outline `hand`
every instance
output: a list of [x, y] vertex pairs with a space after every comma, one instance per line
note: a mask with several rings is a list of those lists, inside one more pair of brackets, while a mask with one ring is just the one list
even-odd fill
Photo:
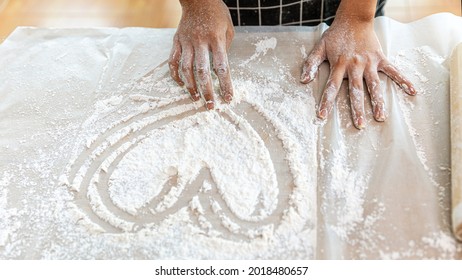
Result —
[[367, 89], [370, 94], [374, 118], [378, 121], [385, 121], [387, 115], [380, 86], [378, 71], [383, 72], [402, 88], [408, 95], [415, 95], [416, 92], [411, 82], [402, 75], [385, 57], [373, 28], [373, 20], [366, 20], [355, 18], [337, 17], [331, 27], [325, 32], [308, 57], [304, 65], [301, 79], [301, 83], [309, 83], [314, 79], [322, 62], [327, 59], [330, 65], [330, 74], [321, 99], [317, 115], [321, 119], [325, 119], [331, 111], [342, 82], [344, 78], [348, 78], [352, 117], [356, 128], [361, 129], [365, 127], [364, 96], [363, 78], [366, 83]]
[[205, 100], [207, 109], [213, 109], [215, 104], [210, 67], [209, 51], [211, 53], [213, 65], [213, 69], [217, 76], [220, 84], [221, 94], [226, 102], [231, 102], [233, 95], [233, 91], [228, 62], [227, 52], [234, 36], [234, 29], [229, 12], [225, 4], [220, 0], [180, 0], [183, 10], [183, 14], [174, 38], [173, 46], [169, 60], [170, 72], [173, 79], [181, 86], [185, 85], [191, 96], [194, 101], [199, 100], [201, 93]]

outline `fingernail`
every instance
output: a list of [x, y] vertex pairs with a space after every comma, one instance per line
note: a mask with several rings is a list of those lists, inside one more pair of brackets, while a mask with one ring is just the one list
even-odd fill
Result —
[[356, 125], [355, 125], [358, 129], [362, 129], [365, 128], [365, 124], [364, 119], [361, 115], [361, 117], [358, 117], [356, 121]]
[[374, 115], [374, 119], [375, 117], [376, 121], [382, 122], [384, 121], [384, 117], [383, 113], [379, 110], [376, 110], [375, 114]]
[[327, 116], [327, 109], [323, 108], [325, 109], [322, 109], [320, 110], [318, 115], [320, 119], [325, 119]]
[[308, 79], [306, 71], [302, 72], [300, 79], [300, 82], [305, 83], [307, 83]]
[[200, 98], [200, 94], [193, 89], [190, 90], [191, 97], [193, 100], [194, 101], [198, 101]]
[[385, 121], [386, 117], [386, 115], [383, 109], [377, 106], [374, 113], [374, 117], [376, 120], [377, 121], [381, 122]]
[[372, 105], [373, 107], [373, 115], [375, 120], [380, 122], [383, 121], [383, 114], [381, 108], [381, 106], [376, 104], [374, 101]]
[[230, 94], [226, 94], [224, 97], [225, 102], [230, 103], [232, 100], [232, 95]]
[[206, 101], [206, 108], [209, 110], [213, 110], [214, 108], [214, 101], [208, 100], [210, 101]]
[[301, 77], [300, 80], [301, 83], [310, 83], [308, 82], [312, 81], [313, 78], [306, 72], [304, 72]]
[[412, 95], [416, 95], [416, 92], [414, 88], [413, 87], [409, 87], [408, 85], [403, 83], [403, 84], [400, 85], [403, 90], [408, 94], [414, 96]]

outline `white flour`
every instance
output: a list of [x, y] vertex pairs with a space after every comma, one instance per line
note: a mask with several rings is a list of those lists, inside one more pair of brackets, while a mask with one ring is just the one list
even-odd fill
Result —
[[255, 44], [255, 52], [251, 57], [240, 64], [240, 66], [244, 66], [250, 62], [255, 60], [261, 56], [263, 56], [267, 54], [268, 50], [273, 50], [276, 48], [277, 44], [277, 39], [273, 37], [269, 38], [266, 38], [259, 41]]
[[111, 196], [115, 203], [123, 209], [131, 207], [138, 208], [145, 205], [161, 191], [161, 187], [166, 183], [171, 176], [167, 169], [174, 167], [179, 181], [193, 177], [202, 167], [207, 167], [213, 170], [212, 176], [218, 185], [224, 187], [222, 194], [239, 216], [246, 217], [253, 213], [255, 205], [259, 198], [266, 204], [267, 212], [271, 212], [277, 193], [277, 188], [274, 181], [274, 168], [267, 152], [257, 138], [253, 139], [239, 133], [234, 126], [228, 123], [215, 112], [205, 112], [186, 120], [175, 123], [164, 129], [156, 131], [133, 150], [119, 163], [111, 178], [110, 187]]
[[[415, 99], [424, 98], [428, 98], [428, 95], [435, 94], [440, 91], [441, 81], [445, 80], [448, 76], [448, 72], [447, 68], [443, 67], [446, 59], [437, 55], [429, 47], [425, 46], [399, 52], [393, 61], [397, 68], [406, 73], [413, 73], [415, 84], [418, 94]], [[446, 195], [445, 186], [440, 185], [437, 181], [435, 172], [430, 163], [438, 160], [428, 158], [424, 146], [426, 144], [419, 140], [421, 131], [430, 129], [427, 125], [423, 125], [417, 122], [413, 117], [413, 115], [430, 110], [436, 110], [433, 108], [426, 108], [418, 105], [414, 99], [411, 99], [403, 94], [399, 94], [398, 97], [400, 109], [416, 151], [419, 160], [424, 169], [427, 173], [434, 186], [439, 189], [440, 202], [447, 199]], [[414, 62], [417, 61], [427, 69], [436, 64], [439, 70], [432, 73], [432, 77], [433, 83], [430, 83], [429, 70], [424, 74], [415, 69]], [[442, 119], [435, 119], [429, 126], [438, 126]], [[436, 116], [442, 112], [435, 112]], [[439, 166], [440, 171], [442, 166]]]
[[12, 175], [8, 173], [4, 173], [0, 179], [0, 247], [5, 246], [10, 236], [14, 234], [14, 231], [18, 229], [20, 225], [17, 219], [17, 210], [13, 208], [8, 208], [8, 189]]
[[[280, 102], [274, 102], [274, 96], [280, 96], [281, 89], [277, 84], [262, 80], [256, 82], [236, 79], [233, 106], [218, 105], [219, 110], [194, 113], [201, 105], [191, 103], [187, 97], [171, 98], [167, 96], [161, 99], [138, 93], [127, 96], [115, 95], [97, 103], [95, 113], [84, 122], [82, 130], [88, 132], [78, 149], [88, 155], [82, 158], [76, 153], [67, 173], [59, 176], [59, 184], [73, 189], [80, 199], [88, 200], [88, 204], [72, 203], [63, 204], [67, 209], [60, 218], [75, 220], [78, 225], [96, 237], [102, 232], [111, 232], [143, 243], [143, 250], [150, 247], [150, 258], [191, 257], [195, 246], [202, 246], [200, 256], [204, 258], [224, 257], [229, 258], [277, 256], [289, 251], [292, 256], [312, 256], [315, 233], [310, 218], [315, 208], [313, 196], [316, 175], [300, 171], [313, 166], [314, 154], [305, 155], [303, 145], [314, 145], [316, 138], [313, 129], [301, 129], [292, 115], [282, 111]], [[284, 105], [306, 114], [306, 109], [314, 107], [313, 99], [302, 92], [299, 99], [284, 98]], [[44, 253], [45, 258], [67, 258], [80, 255], [69, 251], [56, 243], [52, 249]], [[158, 245], [180, 241], [189, 244], [186, 251], [169, 250], [159, 251]], [[171, 79], [163, 79], [153, 87], [160, 91], [164, 89], [175, 96], [181, 94], [179, 89], [171, 93]], [[274, 165], [284, 165], [295, 184], [291, 187], [290, 178], [279, 178]], [[179, 223], [185, 225], [180, 236], [162, 233], [164, 227], [174, 226], [178, 230]], [[133, 89], [141, 93], [154, 78], [150, 76], [139, 81]], [[118, 244], [105, 243], [91, 250], [95, 253]], [[204, 170], [210, 170], [210, 175], [199, 185], [195, 176], [202, 176]], [[189, 116], [175, 118], [156, 129], [156, 124], [171, 117], [185, 114]], [[292, 246], [283, 245], [288, 239], [297, 242]], [[204, 207], [204, 199], [210, 199], [210, 208]], [[112, 124], [100, 126], [111, 119], [117, 120]], [[307, 118], [304, 128], [312, 126]], [[204, 241], [197, 237], [197, 233], [203, 234]], [[248, 113], [255, 115], [249, 123]], [[192, 191], [198, 185], [199, 195]], [[218, 217], [218, 221], [211, 220], [211, 215]], [[84, 242], [96, 242], [92, 237]], [[94, 164], [102, 160], [96, 170]], [[300, 242], [308, 247], [297, 247]], [[274, 212], [279, 213], [274, 218], [270, 217]], [[152, 243], [151, 239], [164, 241]], [[295, 138], [293, 132], [301, 134]], [[282, 124], [277, 118], [285, 119]], [[91, 131], [99, 131], [94, 136]]]
[[451, 233], [444, 232], [442, 231], [438, 231], [422, 237], [421, 240], [414, 241], [412, 240], [407, 244], [407, 248], [400, 251], [386, 253], [382, 251], [380, 253], [380, 258], [388, 260], [399, 259], [427, 259], [425, 252], [429, 250], [435, 250], [439, 252], [439, 256], [438, 259], [444, 259], [451, 258], [455, 255], [462, 252], [462, 247], [458, 245]]
[[357, 229], [357, 225], [365, 219], [364, 212], [364, 197], [367, 186], [367, 179], [353, 170], [349, 169], [347, 148], [341, 141], [336, 150], [332, 150], [332, 156], [321, 168], [325, 169], [329, 174], [321, 206], [321, 210], [328, 216], [332, 216], [334, 220], [329, 222], [328, 229], [334, 231], [340, 239], [347, 241], [350, 235]]
[[[461, 247], [445, 229], [448, 186], [443, 183], [448, 174], [445, 151], [435, 156], [434, 150], [446, 146], [438, 141], [439, 126], [446, 123], [436, 111], [444, 109], [443, 103], [431, 102], [433, 96], [444, 92], [442, 58], [426, 47], [403, 51], [396, 58], [396, 65], [410, 75], [421, 96], [410, 98], [383, 78], [381, 86], [390, 91], [385, 96], [391, 117], [386, 123], [375, 123], [366, 102], [366, 128], [359, 132], [352, 126], [350, 109], [344, 86], [328, 120], [319, 122], [314, 111], [327, 75], [327, 68], [321, 66], [319, 77], [308, 86], [299, 84], [298, 80], [303, 60], [308, 52], [301, 39], [282, 41], [274, 34], [260, 34], [247, 42], [249, 53], [244, 61], [231, 58], [235, 96], [231, 105], [224, 104], [217, 95], [217, 110], [205, 111], [202, 102], [193, 103], [187, 94], [170, 79], [165, 62], [154, 70], [105, 56], [97, 49], [96, 56], [74, 62], [72, 50], [63, 45], [63, 54], [55, 55], [66, 65], [84, 65], [93, 61], [104, 61], [103, 73], [91, 74], [100, 78], [91, 91], [83, 88], [89, 81], [79, 81], [78, 68], [60, 72], [68, 83], [62, 88], [56, 86], [43, 93], [39, 82], [36, 96], [26, 96], [13, 112], [16, 127], [24, 127], [19, 137], [2, 150], [12, 162], [0, 176], [0, 258], [43, 259], [297, 259], [323, 258], [460, 258]], [[422, 186], [394, 186], [393, 173], [386, 171], [394, 168], [410, 175], [423, 175], [411, 182], [422, 182]], [[415, 213], [433, 213], [437, 222], [400, 223]], [[433, 117], [431, 125], [419, 123], [413, 116], [424, 111]], [[30, 84], [19, 81], [22, 71], [9, 75], [16, 87], [29, 89]], [[57, 113], [46, 104], [58, 99], [61, 110]], [[294, 45], [294, 52], [281, 54], [281, 46]], [[36, 70], [38, 80], [46, 84], [49, 77]], [[405, 193], [406, 188], [418, 191], [401, 198], [392, 195]], [[146, 51], [132, 54], [141, 64]], [[408, 168], [400, 159], [408, 159], [416, 165]], [[115, 47], [111, 56], [127, 50]], [[406, 150], [396, 150], [403, 138]], [[412, 67], [415, 60], [422, 63], [423, 67]], [[437, 205], [430, 200], [434, 192]], [[116, 85], [126, 77], [129, 82]], [[104, 78], [111, 81], [106, 88]]]

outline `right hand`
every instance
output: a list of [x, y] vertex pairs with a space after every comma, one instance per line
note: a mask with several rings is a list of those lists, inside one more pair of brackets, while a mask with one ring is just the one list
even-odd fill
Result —
[[233, 95], [233, 89], [230, 74], [227, 54], [234, 35], [234, 29], [230, 15], [227, 6], [220, 0], [180, 0], [183, 10], [182, 17], [175, 35], [172, 49], [169, 60], [170, 73], [173, 79], [181, 86], [185, 85], [191, 96], [194, 101], [199, 100], [201, 95], [205, 100], [207, 109], [214, 109], [215, 103], [210, 66], [209, 52], [211, 52], [213, 69], [217, 76], [219, 81], [221, 93], [225, 101], [229, 103], [232, 99]]

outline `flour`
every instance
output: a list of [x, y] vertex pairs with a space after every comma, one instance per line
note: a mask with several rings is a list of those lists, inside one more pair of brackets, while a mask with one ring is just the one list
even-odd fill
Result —
[[[436, 87], [432, 88], [431, 86], [435, 86], [435, 81], [440, 82], [438, 81], [444, 80], [448, 70], [441, 66], [446, 58], [444, 58], [435, 54], [436, 53], [427, 47], [418, 47], [406, 52], [403, 51], [398, 54], [394, 60], [396, 67], [403, 72], [407, 72], [415, 68], [412, 61], [417, 61], [428, 67], [429, 64], [435, 64], [440, 69], [432, 75], [432, 84], [430, 78], [417, 70], [413, 72], [416, 78], [415, 84], [420, 98], [428, 98], [425, 96], [431, 94], [435, 91], [438, 91], [439, 84], [436, 82]], [[434, 186], [439, 189], [440, 200], [444, 200], [445, 193], [444, 190], [444, 186], [442, 186], [438, 183], [432, 167], [430, 166], [428, 158], [422, 143], [419, 141], [420, 135], [420, 129], [416, 128], [416, 123], [412, 116], [414, 115], [416, 110], [423, 110], [423, 108], [416, 106], [414, 101], [402, 95], [397, 95], [401, 112], [408, 129], [411, 138], [413, 142], [420, 162], [427, 173]], [[437, 121], [433, 124], [438, 125], [440, 121]], [[437, 114], [441, 112], [436, 112]]]
[[303, 44], [300, 48], [300, 52], [302, 56], [302, 57], [305, 61], [308, 56], [306, 49], [304, 45]]
[[[0, 258], [66, 259], [244, 259], [381, 258], [459, 258], [461, 249], [446, 229], [447, 169], [446, 154], [440, 140], [446, 120], [434, 112], [444, 108], [445, 73], [440, 66], [442, 59], [429, 47], [405, 50], [396, 58], [398, 67], [407, 73], [420, 92], [416, 98], [395, 95], [403, 93], [385, 78], [381, 83], [391, 118], [385, 123], [376, 123], [366, 108], [366, 128], [359, 132], [351, 125], [351, 114], [345, 87], [341, 89], [332, 111], [326, 121], [318, 121], [315, 109], [328, 76], [327, 67], [321, 66], [317, 78], [309, 85], [301, 85], [297, 80], [308, 50], [299, 43], [317, 39], [309, 31], [286, 42], [280, 33], [259, 33], [249, 39], [237, 36], [238, 48], [232, 49], [229, 55], [235, 95], [230, 105], [217, 95], [217, 110], [205, 111], [203, 101], [192, 102], [186, 90], [177, 86], [169, 76], [167, 64], [148, 54], [155, 53], [166, 57], [159, 46], [167, 47], [156, 33], [143, 37], [142, 43], [123, 29], [101, 45], [92, 45], [90, 39], [81, 54], [74, 45], [54, 44], [63, 51], [57, 55], [42, 47], [43, 60], [29, 65], [48, 63], [65, 63], [71, 70], [62, 71], [65, 87], [55, 86], [64, 82], [43, 69], [35, 87], [20, 77], [30, 77], [22, 67], [27, 64], [15, 55], [17, 69], [9, 66], [0, 70], [14, 86], [7, 85], [7, 98], [16, 98], [6, 120], [15, 124], [6, 126], [7, 150], [0, 146], [0, 151], [12, 163], [0, 169]], [[408, 180], [418, 185], [394, 187], [394, 165], [407, 167], [397, 170], [410, 176], [423, 175]], [[413, 201], [408, 197], [392, 197], [390, 193], [403, 194], [407, 188], [417, 189], [421, 203], [407, 204], [401, 209], [401, 201]], [[426, 225], [405, 223], [413, 209]], [[50, 105], [58, 98], [63, 112], [55, 113]], [[414, 115], [429, 117], [431, 122], [422, 125]], [[413, 67], [413, 59], [426, 62], [426, 67]], [[136, 52], [125, 47], [129, 42], [137, 42]], [[396, 147], [403, 142], [408, 149], [396, 151]], [[281, 49], [282, 45], [292, 47], [293, 53]], [[400, 162], [403, 158], [409, 160], [409, 168]], [[218, 93], [219, 86], [214, 76], [214, 90]], [[25, 61], [37, 59], [35, 54]]]
[[[115, 220], [110, 223], [134, 236], [145, 234], [147, 229], [161, 228], [167, 223], [177, 223], [188, 209], [198, 222], [196, 230], [205, 235], [210, 244], [216, 244], [239, 255], [243, 253], [232, 250], [225, 245], [241, 235], [252, 240], [250, 247], [263, 242], [287, 242], [287, 233], [296, 228], [302, 229], [316, 204], [310, 197], [313, 178], [307, 178], [301, 170], [317, 163], [299, 157], [304, 154], [301, 144], [307, 138], [311, 144], [318, 139], [313, 130], [297, 131], [307, 127], [315, 128], [309, 118], [302, 126], [296, 116], [306, 114], [307, 105], [290, 99], [274, 102], [273, 98], [281, 98], [276, 94], [282, 90], [278, 84], [260, 80], [235, 79], [236, 96], [231, 108], [220, 102], [218, 111], [202, 112], [168, 123], [128, 142], [117, 149], [103, 161], [100, 172], [111, 174], [108, 183], [108, 196], [115, 206], [134, 216], [146, 213], [158, 215], [180, 206], [177, 210], [161, 222], [148, 223], [133, 233], [133, 224]], [[367, 186], [370, 176], [359, 172], [347, 162], [351, 155], [345, 145], [346, 136], [342, 135], [339, 144], [329, 157], [321, 161], [321, 172], [328, 171], [321, 209], [326, 216], [336, 217], [328, 221], [327, 229], [348, 244], [364, 246], [360, 256], [367, 258], [370, 251], [380, 248], [378, 243], [387, 239], [376, 230], [377, 223], [382, 221], [387, 209], [381, 201], [374, 201], [375, 209], [369, 214], [365, 209]], [[297, 205], [286, 210], [285, 217], [278, 226], [271, 225], [249, 230], [229, 217], [234, 215], [243, 221], [262, 221], [277, 208], [279, 193], [275, 184], [273, 161], [259, 135], [248, 122], [248, 116], [233, 111], [246, 102], [250, 102], [252, 107], [269, 123], [275, 127], [274, 134], [281, 139], [295, 184], [295, 189], [289, 200], [289, 205]], [[129, 100], [140, 103], [138, 114], [153, 115], [127, 125], [133, 117], [127, 117], [116, 125], [126, 126], [113, 136], [109, 136], [101, 146], [94, 150], [92, 158], [95, 162], [104, 152], [132, 134], [154, 124], [166, 117], [187, 113], [189, 109], [198, 108], [191, 105], [170, 106], [176, 102], [190, 101], [185, 98], [167, 100], [140, 94], [128, 95]], [[192, 196], [183, 204], [190, 185], [196, 185], [196, 178], [201, 178], [203, 168], [210, 169], [210, 175], [198, 190], [207, 194], [217, 190], [229, 208], [210, 198], [210, 210], [203, 206], [202, 196]], [[424, 147], [418, 146], [418, 132], [411, 124], [409, 109], [415, 108], [411, 100], [403, 99], [400, 104], [410, 133], [414, 137], [416, 146], [420, 147], [419, 158], [423, 165], [427, 164]], [[382, 257], [401, 258], [418, 254], [424, 255], [422, 251], [409, 249], [408, 253], [383, 253]], [[155, 207], [147, 208], [153, 200], [161, 194], [165, 185], [170, 187]], [[108, 221], [117, 217], [106, 209], [99, 217]], [[219, 224], [210, 221], [210, 212], [217, 215]], [[300, 114], [286, 114], [284, 108], [291, 108]], [[114, 167], [117, 156], [129, 151]], [[95, 199], [94, 207], [104, 206], [104, 202]], [[152, 113], [164, 106], [171, 107], [163, 112]], [[358, 240], [350, 238], [358, 231], [362, 231]], [[423, 83], [428, 83], [424, 76], [415, 75]], [[94, 195], [98, 195], [95, 188], [89, 188]], [[314, 108], [314, 99], [307, 103]], [[307, 230], [304, 234], [311, 235], [313, 231]], [[296, 138], [294, 132], [303, 134]], [[304, 93], [294, 93], [293, 97]], [[217, 229], [221, 225], [225, 231]]]
[[95, 105], [96, 111], [97, 112], [101, 114], [106, 113], [110, 111], [115, 107], [121, 103], [123, 99], [123, 96], [119, 95], [120, 96], [113, 96], [107, 99], [97, 101]]
[[[438, 249], [443, 251], [447, 258], [448, 257], [453, 256], [458, 250], [456, 245], [457, 245], [455, 240], [454, 240], [453, 236], [448, 233], [442, 232], [444, 231], [440, 231], [430, 235], [429, 237], [424, 237], [422, 238], [422, 242], [433, 248]], [[445, 258], [445, 256], [442, 257]]]
[[129, 231], [133, 229], [134, 224], [130, 223], [118, 218], [111, 215], [109, 210], [105, 207], [100, 198], [97, 191], [96, 186], [99, 183], [95, 180], [91, 182], [92, 186], [88, 190], [88, 198], [92, 206], [93, 211], [100, 217], [102, 217], [110, 224], [114, 226], [122, 229], [125, 231]]
[[18, 210], [14, 208], [8, 208], [8, 188], [10, 185], [10, 180], [12, 179], [12, 175], [6, 172], [5, 172], [0, 179], [0, 248], [7, 245], [9, 238], [13, 236], [15, 231], [21, 226], [18, 220]]
[[[235, 84], [236, 93], [231, 107], [218, 103], [219, 110], [204, 112], [195, 112], [201, 105], [192, 103], [183, 95], [173, 98], [160, 98], [138, 93], [128, 95], [122, 99], [112, 97], [99, 103], [94, 114], [84, 123], [83, 128], [95, 126], [96, 135], [88, 134], [87, 139], [83, 139], [85, 157], [74, 155], [74, 162], [67, 169], [70, 173], [59, 176], [59, 185], [72, 187], [80, 199], [88, 199], [88, 204], [79, 204], [77, 208], [69, 204], [70, 217], [77, 220], [78, 224], [94, 234], [104, 231], [122, 230], [137, 239], [148, 230], [159, 229], [167, 223], [176, 224], [186, 218], [180, 214], [189, 209], [192, 221], [197, 220], [197, 228], [187, 228], [201, 231], [209, 237], [207, 243], [226, 248], [225, 252], [239, 255], [255, 251], [252, 246], [258, 246], [260, 254], [271, 247], [263, 248], [261, 241], [277, 244], [282, 236], [298, 235], [314, 207], [309, 198], [308, 187], [313, 184], [315, 175], [311, 178], [297, 173], [307, 169], [306, 157], [288, 127], [300, 129], [296, 122], [280, 123], [278, 116], [287, 117], [278, 101], [264, 105], [270, 108], [277, 106], [277, 110], [269, 111], [261, 105], [267, 102], [282, 90], [276, 83], [236, 79]], [[287, 168], [292, 171], [296, 185], [283, 190], [278, 184], [288, 184], [278, 177], [273, 157], [286, 150]], [[260, 130], [248, 121], [247, 113], [235, 109], [250, 101], [248, 108], [254, 108], [263, 118], [257, 118], [258, 124], [268, 123], [271, 140], [263, 138]], [[224, 246], [228, 239], [238, 241], [243, 238], [255, 244], [239, 253]], [[132, 115], [124, 115], [120, 120], [101, 128], [95, 125], [99, 120], [109, 120], [120, 112], [127, 111], [126, 105], [136, 107]], [[285, 99], [286, 105], [305, 112], [309, 106]], [[316, 140], [313, 130], [302, 130], [305, 135], [302, 142], [311, 143]], [[169, 80], [164, 80], [153, 87], [168, 88]], [[200, 196], [186, 197], [198, 185]], [[91, 207], [92, 214], [87, 216], [77, 209]], [[268, 141], [273, 141], [278, 150], [268, 150]], [[281, 220], [272, 222], [270, 216], [275, 211]], [[144, 85], [124, 88], [149, 89]], [[202, 205], [210, 198], [209, 210]], [[219, 218], [215, 221], [210, 219], [211, 212]], [[198, 184], [198, 180], [209, 174], [202, 184]], [[185, 116], [176, 120], [169, 120], [176, 115]], [[142, 217], [135, 222], [129, 215]], [[128, 214], [119, 216], [116, 212], [121, 210]], [[140, 83], [149, 83], [149, 79], [143, 78]], [[297, 93], [305, 98], [305, 93]], [[311, 125], [307, 118], [306, 124]]]
[[348, 160], [348, 151], [342, 139], [338, 145], [329, 156], [329, 160], [321, 160], [322, 164], [321, 169], [329, 174], [322, 197], [321, 211], [329, 217], [333, 217], [333, 221], [329, 221], [328, 229], [333, 231], [341, 239], [347, 241], [349, 237], [356, 229], [358, 225], [364, 221], [364, 199], [368, 178], [361, 175], [349, 167]]
[[272, 38], [267, 38], [260, 40], [256, 43], [255, 44], [255, 53], [248, 59], [243, 62], [242, 62], [240, 66], [244, 66], [250, 62], [255, 60], [261, 56], [263, 56], [267, 54], [268, 50], [273, 50], [276, 48], [277, 44], [277, 39], [274, 37], [270, 37]]
[[[428, 75], [430, 70], [424, 73], [418, 70], [414, 66], [416, 62], [424, 67], [424, 69], [429, 69], [433, 65], [440, 66], [444, 64], [445, 58], [436, 54], [431, 48], [427, 46], [421, 47], [416, 47], [410, 50], [402, 51], [398, 52], [397, 56], [394, 58], [393, 62], [396, 67], [404, 73], [410, 73], [406, 75], [409, 78], [417, 78], [418, 83], [414, 82], [419, 95], [425, 94], [429, 94], [430, 79]], [[432, 73], [441, 76], [442, 72], [438, 73]]]
[[425, 254], [425, 250], [436, 250], [440, 252], [437, 259], [442, 259], [453, 258], [453, 256], [462, 251], [461, 247], [458, 245], [452, 235], [449, 233], [441, 231], [428, 233], [419, 240], [412, 240], [408, 243], [406, 248], [400, 251], [390, 252], [385, 252], [381, 251], [380, 255], [382, 259], [392, 260], [401, 259], [415, 259], [415, 255], [416, 256], [421, 259], [426, 259]]
[[256, 48], [256, 54], [257, 56], [262, 55], [266, 55], [267, 51], [270, 49], [274, 50], [276, 48], [277, 44], [277, 39], [273, 37], [259, 41], [255, 44]]

